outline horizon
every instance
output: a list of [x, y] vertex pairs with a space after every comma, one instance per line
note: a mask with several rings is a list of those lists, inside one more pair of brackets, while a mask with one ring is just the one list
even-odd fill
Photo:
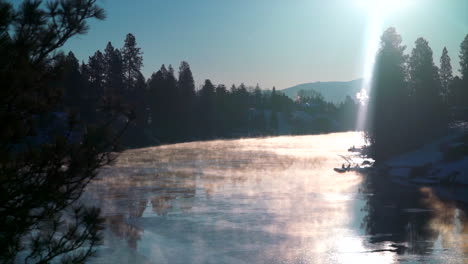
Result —
[[[345, 82], [364, 78], [364, 66], [372, 12], [359, 6], [357, 1], [337, 0], [326, 2], [301, 0], [293, 3], [283, 3], [279, 1], [258, 1], [254, 3], [243, 1], [218, 3], [211, 0], [194, 3], [188, 2], [144, 1], [136, 5], [123, 1], [101, 1], [97, 2], [106, 10], [107, 18], [103, 21], [90, 21], [90, 29], [87, 35], [71, 39], [61, 50], [67, 52], [72, 50], [80, 61], [86, 61], [97, 50], [103, 50], [109, 40], [117, 48], [122, 47], [126, 33], [133, 33], [143, 52], [143, 75], [148, 78], [164, 64], [173, 66], [177, 72], [180, 61], [187, 61], [193, 71], [197, 89], [202, 85], [205, 79], [209, 79], [215, 84], [256, 86], [266, 89], [274, 87], [279, 90], [306, 83], [323, 82]], [[438, 65], [443, 46], [447, 47], [455, 76], [459, 74], [459, 46], [468, 30], [468, 18], [463, 15], [463, 11], [468, 9], [468, 1], [454, 0], [449, 3], [439, 0], [426, 1], [408, 0], [409, 5], [387, 12], [381, 32], [392, 25], [403, 38], [403, 44], [407, 46], [406, 53], [410, 53], [416, 39], [422, 37], [428, 40], [434, 54], [434, 63]], [[423, 3], [426, 7], [420, 8]]]

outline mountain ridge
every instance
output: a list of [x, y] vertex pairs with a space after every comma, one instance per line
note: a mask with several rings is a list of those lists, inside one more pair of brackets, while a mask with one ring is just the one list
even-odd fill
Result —
[[343, 81], [315, 82], [299, 84], [291, 87], [280, 90], [286, 95], [292, 99], [296, 99], [298, 91], [303, 90], [308, 91], [313, 90], [322, 94], [326, 101], [332, 102], [336, 104], [344, 101], [347, 95], [356, 100], [356, 94], [361, 90], [362, 84], [363, 79], [356, 79], [349, 81]]

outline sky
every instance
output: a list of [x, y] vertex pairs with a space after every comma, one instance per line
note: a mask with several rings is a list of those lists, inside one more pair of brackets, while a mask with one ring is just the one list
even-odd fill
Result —
[[[141, 0], [134, 1], [122, 0], [103, 0], [98, 2], [106, 11], [108, 17], [103, 21], [91, 20], [88, 34], [72, 38], [63, 48], [64, 51], [72, 50], [80, 61], [85, 61], [97, 50], [103, 50], [109, 40], [116, 47], [122, 47], [125, 36], [129, 32], [135, 35], [138, 45], [144, 53], [144, 64], [143, 73], [147, 79], [164, 64], [172, 64], [176, 72], [183, 59], [190, 64], [197, 86], [201, 85], [206, 78], [217, 84], [223, 83], [228, 86], [242, 83], [253, 86], [258, 83], [263, 89], [281, 89], [302, 83], [320, 81], [346, 81], [361, 78], [363, 74], [367, 48], [371, 39], [368, 28], [374, 22], [371, 18], [372, 9], [356, 0]], [[460, 44], [468, 33], [468, 0], [406, 0], [409, 4], [394, 8], [382, 17], [383, 29], [394, 26], [401, 35], [409, 53], [418, 37], [425, 37], [434, 51], [434, 59], [437, 66], [444, 45], [448, 49], [454, 71], [458, 73], [458, 56]]]

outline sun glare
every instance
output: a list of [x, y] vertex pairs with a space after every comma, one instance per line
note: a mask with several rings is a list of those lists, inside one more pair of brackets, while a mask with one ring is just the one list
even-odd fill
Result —
[[365, 9], [369, 12], [372, 13], [376, 13], [380, 15], [383, 15], [406, 7], [411, 1], [412, 0], [358, 0], [357, 2], [358, 6]]
[[375, 57], [379, 47], [380, 37], [384, 29], [384, 23], [389, 14], [405, 9], [416, 0], [355, 0], [358, 6], [367, 11], [367, 28], [365, 38], [365, 52], [362, 87], [360, 92], [356, 95], [361, 102], [357, 120], [356, 129], [361, 130], [363, 129], [366, 121], [365, 119], [368, 110], [366, 102], [370, 93], [372, 77], [375, 61]]

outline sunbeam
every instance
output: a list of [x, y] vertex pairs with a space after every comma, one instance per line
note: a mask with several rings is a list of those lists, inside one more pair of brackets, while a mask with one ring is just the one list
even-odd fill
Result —
[[361, 90], [356, 96], [360, 100], [360, 105], [356, 125], [356, 130], [363, 130], [368, 109], [367, 104], [368, 96], [370, 92], [372, 81], [372, 77], [375, 63], [375, 59], [379, 46], [381, 32], [382, 33], [386, 17], [390, 14], [397, 11], [408, 7], [410, 3], [415, 2], [410, 0], [357, 0], [357, 6], [358, 6], [366, 11], [367, 19], [367, 28], [365, 38], [366, 38], [365, 43], [366, 46], [365, 51], [365, 56], [363, 72], [363, 80]]

